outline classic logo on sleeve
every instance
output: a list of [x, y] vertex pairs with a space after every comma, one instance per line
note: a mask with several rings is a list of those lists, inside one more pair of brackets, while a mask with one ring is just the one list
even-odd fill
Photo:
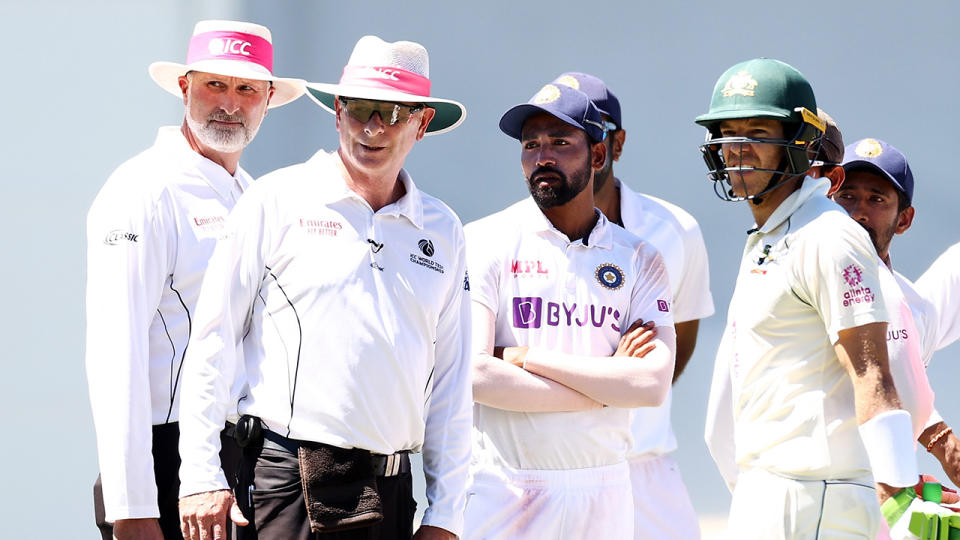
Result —
[[126, 242], [137, 243], [140, 235], [118, 229], [108, 232], [104, 239], [104, 244], [109, 245], [116, 245], [122, 242]]
[[[607, 322], [608, 327], [619, 333], [621, 331], [618, 325], [620, 311], [612, 307], [599, 305], [580, 305], [572, 303], [544, 301], [542, 297], [514, 297], [512, 301], [513, 313], [513, 327], [518, 328], [534, 329], [549, 326], [583, 327], [589, 325], [600, 328]], [[607, 321], [608, 316], [611, 320]]]
[[875, 300], [875, 296], [869, 287], [860, 286], [863, 279], [863, 272], [861, 268], [855, 264], [851, 264], [844, 269], [841, 276], [849, 287], [843, 294], [843, 306], [848, 307], [852, 305], [864, 303], [870, 303]]
[[600, 264], [596, 269], [595, 276], [598, 282], [607, 289], [617, 290], [623, 287], [624, 283], [624, 276], [621, 268], [611, 263]]

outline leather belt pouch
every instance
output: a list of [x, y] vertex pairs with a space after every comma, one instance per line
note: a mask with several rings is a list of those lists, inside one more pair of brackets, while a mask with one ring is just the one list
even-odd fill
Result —
[[383, 519], [381, 500], [377, 491], [370, 451], [358, 449], [346, 449], [324, 444], [301, 443], [298, 453], [304, 497], [312, 532], [332, 532], [369, 526]]

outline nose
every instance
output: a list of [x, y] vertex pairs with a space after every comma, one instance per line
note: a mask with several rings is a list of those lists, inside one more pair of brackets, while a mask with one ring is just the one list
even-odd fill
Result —
[[240, 108], [240, 103], [238, 99], [230, 93], [225, 94], [220, 101], [219, 105], [222, 110], [229, 115], [232, 115], [237, 112]]
[[382, 133], [385, 129], [385, 125], [378, 111], [374, 111], [364, 126], [364, 132], [369, 136], [373, 136]]
[[847, 209], [850, 216], [856, 221], [860, 223], [866, 223], [870, 220], [868, 214], [866, 211], [866, 204], [862, 199], [858, 198], [847, 204]]
[[551, 165], [554, 166], [557, 164], [557, 161], [550, 151], [549, 145], [541, 145], [538, 151], [537, 155], [536, 164], [538, 167]]

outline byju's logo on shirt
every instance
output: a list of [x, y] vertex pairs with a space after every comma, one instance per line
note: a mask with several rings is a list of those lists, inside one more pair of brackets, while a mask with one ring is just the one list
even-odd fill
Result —
[[608, 327], [619, 333], [621, 331], [618, 325], [620, 314], [619, 310], [608, 306], [568, 304], [561, 302], [546, 302], [540, 297], [514, 297], [512, 302], [513, 310], [513, 327], [518, 328], [541, 328], [545, 321], [546, 326], [552, 326], [583, 327], [589, 325], [600, 328], [606, 323]]

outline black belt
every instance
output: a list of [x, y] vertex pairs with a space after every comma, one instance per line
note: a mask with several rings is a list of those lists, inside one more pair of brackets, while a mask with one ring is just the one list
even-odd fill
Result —
[[[375, 476], [390, 477], [411, 472], [411, 468], [408, 451], [401, 451], [393, 454], [386, 455], [371, 453], [371, 460]], [[294, 454], [298, 454], [298, 450], [301, 445], [300, 441], [282, 436], [268, 429], [263, 429], [263, 447]]]

